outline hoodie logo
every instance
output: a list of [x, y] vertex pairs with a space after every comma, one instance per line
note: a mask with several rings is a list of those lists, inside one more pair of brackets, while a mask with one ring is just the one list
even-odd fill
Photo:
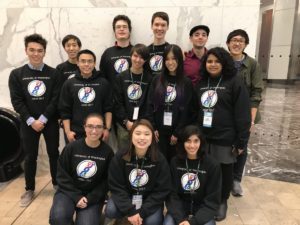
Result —
[[89, 87], [84, 87], [79, 90], [78, 95], [79, 100], [83, 103], [88, 103], [92, 102], [95, 98], [95, 92], [93, 88]]
[[35, 97], [39, 97], [43, 95], [46, 91], [46, 87], [43, 81], [38, 80], [34, 80], [32, 81], [28, 84], [28, 88], [27, 88], [30, 95]]
[[181, 180], [182, 188], [187, 191], [196, 190], [200, 187], [200, 183], [198, 178], [196, 174], [192, 173], [186, 173], [182, 176]]
[[133, 169], [130, 173], [129, 176], [129, 180], [130, 182], [133, 187], [140, 187], [146, 185], [148, 182], [149, 178], [146, 170], [137, 169]]
[[175, 87], [171, 86], [168, 85], [166, 91], [165, 101], [166, 103], [170, 103], [174, 101], [176, 97], [177, 94], [176, 91]]
[[142, 89], [140, 85], [136, 84], [132, 84], [128, 87], [127, 92], [128, 98], [132, 100], [136, 100], [140, 99], [140, 98], [142, 94]]
[[215, 106], [216, 102], [217, 104], [218, 98], [217, 93], [213, 90], [207, 90], [209, 91], [205, 91], [202, 95], [201, 98], [201, 102], [204, 107], [209, 108]]
[[93, 176], [94, 176], [97, 171], [97, 166], [95, 161], [89, 160], [85, 160], [81, 162], [80, 162], [77, 167], [76, 169], [77, 173], [78, 176], [84, 178], [89, 178]]
[[129, 68], [129, 64], [127, 60], [123, 58], [118, 59], [116, 62], [115, 60], [114, 67], [117, 73], [120, 73], [128, 69]]
[[156, 55], [152, 56], [149, 62], [149, 63], [151, 70], [156, 71], [160, 71], [162, 68], [163, 57], [159, 55]]

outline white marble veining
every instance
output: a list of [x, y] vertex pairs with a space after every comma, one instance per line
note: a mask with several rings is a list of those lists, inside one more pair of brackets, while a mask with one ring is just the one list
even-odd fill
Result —
[[259, 6], [259, 0], [215, 0], [211, 1], [205, 0], [177, 0], [151, 1], [113, 0], [107, 1], [99, 0], [6, 0], [0, 0], [0, 44], [1, 48], [0, 55], [0, 107], [10, 107], [9, 91], [7, 85], [9, 73], [12, 69], [20, 66], [27, 62], [23, 41], [25, 36], [35, 32], [43, 35], [48, 41], [45, 62], [49, 65], [54, 67], [66, 59], [66, 55], [60, 42], [66, 34], [72, 33], [80, 37], [84, 47], [96, 52], [98, 69], [100, 56], [105, 49], [114, 44], [114, 35], [112, 29], [112, 20], [115, 15], [122, 14], [128, 15], [132, 22], [132, 28], [131, 40], [132, 44], [143, 43], [147, 45], [151, 43], [153, 39], [151, 27], [151, 15], [157, 11], [164, 11], [168, 13], [170, 18], [170, 23], [166, 38], [169, 43], [177, 43], [184, 51], [191, 49], [188, 32], [194, 25], [205, 24], [211, 28], [207, 47], [222, 46], [226, 47], [225, 41], [228, 33], [234, 29], [241, 28], [246, 30], [250, 37], [250, 44], [247, 48], [247, 54], [254, 56], [255, 52]]

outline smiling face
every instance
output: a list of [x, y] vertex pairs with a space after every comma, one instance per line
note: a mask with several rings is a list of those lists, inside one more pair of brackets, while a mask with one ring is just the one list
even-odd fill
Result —
[[65, 43], [64, 48], [66, 52], [68, 55], [69, 59], [76, 59], [77, 55], [77, 54], [80, 50], [80, 47], [75, 39], [71, 39]]
[[88, 77], [92, 75], [92, 71], [94, 70], [95, 66], [95, 61], [93, 55], [89, 54], [86, 54], [84, 53], [79, 56], [77, 66], [78, 66], [82, 76], [84, 77]]
[[208, 55], [206, 63], [206, 68], [207, 72], [211, 75], [209, 76], [215, 77], [219, 76], [222, 72], [222, 65], [218, 58], [215, 55], [211, 54], [209, 55]]
[[132, 56], [131, 57], [132, 67], [134, 70], [138, 70], [142, 69], [145, 62], [145, 61], [137, 52], [133, 52]]
[[166, 33], [168, 29], [168, 25], [167, 21], [162, 19], [163, 18], [157, 17], [153, 20], [153, 21], [151, 29], [153, 30], [154, 38], [158, 40], [164, 40], [165, 38]]
[[84, 126], [84, 127], [86, 135], [86, 138], [88, 142], [98, 142], [101, 137], [103, 133], [104, 127], [103, 121], [101, 118], [94, 116], [87, 118], [85, 125]]
[[205, 30], [199, 29], [197, 30], [196, 30], [190, 38], [191, 43], [193, 44], [193, 48], [197, 49], [202, 48], [204, 47], [208, 39], [208, 36]]
[[139, 125], [133, 130], [132, 137], [132, 143], [135, 147], [136, 152], [137, 150], [137, 155], [140, 151], [140, 153], [145, 154], [152, 142], [152, 133], [151, 129], [144, 125]]
[[168, 70], [170, 75], [175, 75], [176, 73], [176, 72], [178, 65], [177, 59], [176, 59], [174, 54], [171, 50], [167, 55], [166, 59], [165, 60], [165, 65]]
[[43, 62], [43, 59], [45, 55], [45, 51], [44, 47], [40, 44], [36, 42], [29, 42], [25, 50], [27, 57], [28, 55], [29, 63], [35, 67], [36, 67], [40, 66]]
[[197, 158], [197, 154], [200, 148], [201, 144], [201, 142], [198, 136], [196, 135], [191, 135], [184, 143], [184, 147], [186, 151], [188, 159], [195, 159]]
[[115, 25], [114, 29], [115, 35], [116, 40], [121, 41], [128, 40], [130, 37], [130, 33], [128, 23], [124, 20], [118, 20]]
[[240, 56], [244, 53], [243, 52], [247, 45], [246, 42], [245, 38], [240, 35], [236, 35], [238, 36], [233, 36], [227, 44], [229, 50], [231, 55], [236, 56]]

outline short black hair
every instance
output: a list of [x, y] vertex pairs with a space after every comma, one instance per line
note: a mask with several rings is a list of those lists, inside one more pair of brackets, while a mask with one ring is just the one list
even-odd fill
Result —
[[96, 55], [95, 55], [93, 51], [92, 53], [92, 51], [88, 49], [86, 49], [79, 51], [77, 54], [77, 60], [79, 60], [80, 55], [83, 54], [88, 54], [93, 56], [94, 60], [95, 63], [96, 61]]
[[115, 30], [115, 23], [116, 25], [117, 21], [122, 20], [126, 21], [128, 25], [128, 26], [130, 33], [132, 29], [131, 22], [131, 21], [128, 16], [124, 15], [118, 15], [114, 17], [112, 25], [113, 27], [114, 32]]
[[204, 25], [196, 25], [198, 26], [194, 26], [190, 31], [189, 36], [191, 37], [196, 31], [202, 29], [200, 30], [204, 30], [207, 34], [207, 36], [209, 36], [210, 30], [208, 26]]
[[158, 11], [160, 12], [156, 12], [152, 15], [151, 24], [152, 26], [155, 19], [156, 18], [158, 17], [166, 21], [168, 26], [169, 26], [169, 17], [167, 13], [165, 12], [164, 12]]
[[242, 29], [238, 29], [234, 30], [228, 34], [226, 43], [228, 44], [231, 40], [233, 37], [241, 35], [239, 36], [242, 36], [244, 39], [245, 37], [245, 43], [248, 44], [249, 44], [249, 37], [246, 31]]
[[35, 33], [27, 36], [25, 36], [24, 40], [25, 48], [27, 48], [29, 43], [32, 42], [38, 43], [43, 46], [44, 50], [46, 50], [47, 42], [47, 40], [46, 39], [42, 37], [42, 35]]
[[83, 125], [85, 126], [88, 119], [92, 117], [94, 117], [99, 118], [102, 122], [103, 123], [104, 123], [104, 119], [102, 115], [98, 113], [91, 113], [89, 114], [85, 117], [83, 121]]
[[79, 38], [76, 36], [72, 34], [69, 34], [65, 36], [62, 41], [62, 46], [65, 47], [65, 44], [70, 40], [75, 40], [80, 48], [81, 48], [82, 44]]
[[149, 59], [150, 55], [149, 50], [146, 45], [138, 43], [137, 45], [136, 43], [136, 45], [132, 47], [130, 54], [131, 57], [135, 51], [138, 54], [146, 61]]

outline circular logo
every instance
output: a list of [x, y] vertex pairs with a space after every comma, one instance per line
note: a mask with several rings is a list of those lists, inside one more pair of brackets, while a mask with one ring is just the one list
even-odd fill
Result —
[[132, 100], [136, 100], [140, 99], [140, 98], [142, 94], [142, 89], [140, 85], [136, 84], [132, 84], [128, 87], [127, 92], [128, 98]]
[[160, 71], [162, 69], [163, 57], [159, 55], [155, 55], [153, 56], [152, 56], [149, 63], [151, 70], [156, 71]]
[[97, 166], [95, 161], [89, 160], [85, 160], [81, 162], [80, 162], [77, 167], [76, 169], [77, 173], [78, 176], [84, 178], [89, 178], [93, 176], [94, 176], [97, 171]]
[[182, 176], [181, 180], [182, 188], [187, 191], [196, 190], [200, 187], [200, 182], [196, 174], [192, 173], [186, 173]]
[[84, 87], [80, 89], [78, 93], [78, 97], [80, 101], [84, 103], [88, 103], [92, 102], [95, 98], [95, 92], [93, 88], [89, 87]]
[[177, 94], [176, 91], [175, 87], [171, 86], [168, 85], [167, 88], [166, 92], [165, 101], [167, 103], [173, 102], [175, 99]]
[[149, 178], [146, 170], [137, 169], [133, 169], [130, 173], [129, 176], [129, 180], [132, 186], [136, 187], [140, 187], [146, 185], [148, 182]]
[[114, 67], [117, 73], [120, 73], [128, 69], [129, 68], [129, 64], [127, 60], [123, 58], [118, 59], [116, 62], [115, 60]]
[[201, 98], [201, 102], [203, 106], [208, 108], [211, 107], [215, 106], [215, 103], [216, 105], [218, 99], [217, 92], [216, 92], [213, 90], [207, 90], [209, 91], [205, 91], [202, 95]]
[[42, 96], [46, 91], [46, 87], [43, 81], [38, 80], [35, 80], [31, 81], [28, 85], [28, 91], [31, 96], [38, 97]]

